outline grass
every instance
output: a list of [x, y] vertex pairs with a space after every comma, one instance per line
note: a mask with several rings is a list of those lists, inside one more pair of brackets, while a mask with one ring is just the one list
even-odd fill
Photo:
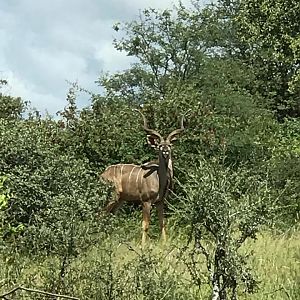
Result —
[[[0, 294], [11, 287], [18, 284], [43, 290], [77, 296], [82, 299], [208, 299], [210, 290], [207, 284], [202, 285], [200, 289], [192, 282], [183, 260], [184, 256], [179, 250], [183, 245], [182, 239], [178, 237], [169, 240], [167, 244], [163, 245], [156, 239], [152, 239], [143, 251], [140, 247], [140, 242], [134, 239], [129, 242], [120, 242], [117, 232], [111, 236], [90, 247], [87, 251], [67, 261], [67, 268], [62, 279], [61, 272], [63, 260], [58, 256], [47, 256], [42, 253], [36, 258], [21, 256], [16, 253], [10, 256], [1, 256], [0, 282]], [[269, 232], [265, 232], [258, 236], [256, 241], [247, 241], [241, 250], [248, 253], [253, 251], [253, 255], [249, 257], [249, 262], [260, 282], [258, 291], [253, 294], [247, 295], [240, 292], [239, 299], [300, 299], [300, 232], [295, 232], [291, 234], [276, 235]], [[199, 273], [206, 271], [204, 260], [200, 258], [197, 265]], [[26, 293], [20, 293], [15, 299], [40, 299], [37, 297], [25, 298]], [[123, 227], [120, 231], [124, 231], [121, 235], [125, 238], [125, 231]]]
[[245, 297], [245, 299], [300, 299], [300, 232], [296, 232], [291, 235], [273, 235], [269, 233], [264, 233], [258, 237], [257, 242], [250, 241], [244, 246], [249, 250], [253, 250], [254, 254], [251, 260], [251, 264], [253, 267], [260, 282], [260, 290], [255, 294], [251, 296]]

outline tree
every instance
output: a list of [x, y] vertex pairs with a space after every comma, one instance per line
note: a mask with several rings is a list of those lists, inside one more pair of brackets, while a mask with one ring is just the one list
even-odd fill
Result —
[[164, 97], [168, 90], [177, 85], [196, 75], [200, 68], [205, 49], [203, 41], [203, 33], [205, 25], [202, 23], [201, 16], [197, 11], [193, 12], [187, 10], [184, 6], [180, 5], [179, 8], [173, 11], [165, 10], [161, 12], [154, 9], [146, 9], [140, 15], [139, 20], [126, 23], [122, 28], [119, 24], [114, 26], [115, 30], [119, 31], [120, 29], [125, 32], [125, 37], [114, 41], [115, 49], [126, 52], [127, 55], [135, 57], [138, 61], [128, 70], [110, 77], [104, 76], [98, 81], [106, 88], [108, 95], [112, 94], [124, 97], [140, 103], [146, 98], [156, 100]]
[[[25, 110], [26, 104], [20, 97], [12, 97], [4, 94], [0, 92], [0, 118], [5, 119], [14, 119], [21, 118], [22, 114]], [[4, 86], [8, 84], [9, 83], [5, 80], [0, 80], [0, 91], [3, 86]]]
[[[262, 225], [267, 224], [276, 210], [277, 203], [269, 197], [271, 191], [268, 187], [267, 181], [242, 168], [235, 170], [225, 168], [213, 162], [204, 161], [194, 172], [189, 174], [189, 179], [184, 186], [185, 197], [182, 197], [182, 207], [178, 210], [179, 218], [186, 223], [189, 229], [189, 240], [193, 247], [188, 250], [190, 254], [185, 261], [194, 282], [200, 287], [207, 284], [211, 287], [211, 300], [237, 299], [238, 291], [242, 290], [247, 293], [253, 293], [257, 288], [257, 281], [247, 263], [247, 255], [239, 250], [247, 239], [255, 239]], [[203, 263], [203, 257], [208, 271], [204, 274], [198, 271]]]
[[241, 60], [254, 70], [257, 79], [249, 89], [254, 93], [257, 91], [263, 96], [268, 107], [275, 111], [280, 120], [287, 116], [294, 117], [300, 117], [300, 104], [299, 100], [300, 88], [300, 37], [299, 33], [300, 21], [299, 11], [300, 7], [299, 1], [293, 0], [289, 1], [261, 0], [220, 0], [216, 6], [210, 11], [209, 28], [217, 28], [217, 31], [224, 32], [225, 36], [220, 34], [213, 42], [214, 47], [221, 47], [225, 54]]

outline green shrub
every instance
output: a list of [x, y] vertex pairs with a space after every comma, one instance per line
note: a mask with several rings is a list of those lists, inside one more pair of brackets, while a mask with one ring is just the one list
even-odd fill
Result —
[[[188, 266], [194, 265], [189, 268], [194, 281], [200, 285], [208, 281], [211, 288], [211, 297], [217, 299], [226, 299], [229, 293], [234, 300], [239, 290], [252, 293], [256, 290], [257, 284], [252, 271], [248, 266], [247, 255], [240, 252], [240, 248], [248, 238], [254, 239], [263, 226], [271, 222], [277, 210], [279, 199], [272, 199], [272, 193], [266, 179], [252, 173], [246, 169], [233, 170], [218, 164], [203, 160], [202, 164], [192, 173], [188, 174], [189, 178], [182, 188], [186, 195], [180, 199], [182, 207], [178, 212], [179, 216], [188, 227], [188, 235], [193, 246], [190, 251], [191, 261], [187, 261]], [[207, 272], [203, 277], [203, 273], [198, 271], [203, 263], [203, 258], [206, 262]]]

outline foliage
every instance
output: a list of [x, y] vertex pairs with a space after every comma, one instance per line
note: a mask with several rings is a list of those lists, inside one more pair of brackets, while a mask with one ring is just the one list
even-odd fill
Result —
[[[86, 251], [73, 259], [65, 275], [63, 285], [59, 282], [60, 261], [57, 256], [50, 255], [46, 256], [42, 253], [38, 254], [30, 259], [12, 252], [11, 257], [15, 257], [14, 263], [4, 260], [1, 253], [0, 258], [2, 267], [0, 271], [1, 289], [0, 294], [8, 290], [14, 285], [20, 285], [37, 288], [46, 291], [56, 291], [82, 299], [145, 299], [147, 294], [157, 300], [159, 296], [168, 299], [209, 299], [209, 286], [204, 281], [201, 290], [192, 279], [185, 263], [192, 260], [191, 253], [181, 251], [185, 244], [185, 238], [179, 234], [178, 227], [174, 232], [174, 240], [163, 247], [154, 240], [145, 251], [141, 252], [138, 244], [127, 235], [130, 226], [137, 221], [131, 218], [123, 219], [119, 216], [125, 228], [123, 235], [120, 235], [117, 229], [114, 234], [103, 237]], [[263, 235], [259, 234], [256, 241], [248, 240], [241, 249], [241, 253], [253, 253], [249, 260], [249, 267], [255, 270], [255, 274], [260, 281], [259, 285], [260, 289], [253, 294], [247, 295], [241, 292], [238, 299], [299, 299], [299, 233], [293, 231], [288, 235], [275, 235], [267, 231]], [[201, 274], [207, 272], [205, 261], [199, 253], [195, 258], [197, 262], [195, 270]], [[28, 299], [28, 294], [18, 294], [18, 299]], [[126, 244], [121, 244], [119, 240], [126, 240]], [[40, 299], [37, 295], [34, 299]]]
[[[118, 74], [110, 78], [99, 81], [110, 91], [112, 87], [114, 92], [117, 89], [124, 91], [125, 87], [125, 96], [133, 98], [136, 101], [142, 102], [144, 97], [152, 99], [164, 97], [169, 88], [170, 80], [176, 84], [189, 78], [197, 74], [203, 57], [202, 40], [202, 25], [197, 15], [189, 14], [185, 8], [181, 5], [181, 9], [174, 11], [165, 10], [161, 12], [154, 9], [146, 9], [140, 15], [139, 20], [127, 23], [121, 29], [127, 34], [120, 40], [115, 40], [115, 45], [116, 49], [126, 52], [129, 56], [133, 56], [138, 59], [138, 63], [133, 66], [134, 67], [123, 74]], [[114, 28], [120, 31], [120, 25]], [[124, 96], [124, 93], [119, 94]]]
[[[246, 171], [241, 169], [233, 171], [222, 168], [216, 164], [203, 161], [202, 165], [189, 175], [190, 180], [183, 186], [186, 196], [182, 202], [182, 209], [178, 212], [190, 230], [190, 239], [194, 241], [194, 247], [191, 251], [192, 258], [200, 253], [205, 257], [207, 268], [207, 278], [204, 282], [210, 282], [212, 291], [212, 299], [227, 299], [231, 293], [231, 299], [236, 299], [240, 285], [244, 286], [243, 291], [252, 293], [256, 290], [257, 283], [247, 265], [246, 256], [238, 250], [248, 238], [255, 239], [257, 233], [262, 225], [267, 224], [276, 211], [277, 204], [275, 200], [271, 198], [271, 192], [265, 180]], [[195, 268], [190, 268], [194, 281], [201, 285], [203, 275], [199, 276]]]
[[[24, 112], [26, 107], [26, 103], [19, 97], [12, 97], [8, 95], [6, 95], [0, 92], [0, 119], [13, 119], [20, 118], [22, 113]], [[8, 84], [9, 83], [5, 80], [0, 80], [0, 91], [3, 86], [4, 86]]]
[[235, 59], [240, 59], [250, 68], [254, 71], [256, 78], [251, 87], [249, 87], [252, 92], [258, 91], [265, 98], [265, 102], [268, 107], [276, 112], [280, 120], [286, 116], [295, 117], [299, 117], [299, 60], [300, 56], [299, 47], [299, 1], [293, 1], [255, 0], [237, 0], [225, 1], [221, 0], [208, 12], [208, 26], [209, 30], [215, 30], [217, 38], [211, 39], [211, 44], [215, 47], [221, 47], [223, 54], [229, 55]]
[[[91, 94], [92, 106], [79, 110], [76, 104], [77, 93], [84, 91], [77, 83], [72, 84], [67, 95], [67, 104], [55, 119], [40, 116], [39, 112], [23, 114], [27, 104], [20, 100], [0, 93], [0, 206], [1, 258], [5, 264], [4, 287], [32, 283], [43, 290], [79, 296], [83, 299], [191, 299], [199, 298], [236, 299], [239, 292], [258, 293], [256, 271], [250, 264], [253, 256], [244, 247], [257, 237], [262, 228], [292, 228], [299, 220], [299, 121], [284, 116], [298, 117], [298, 36], [293, 27], [300, 24], [295, 13], [298, 4], [293, 0], [285, 7], [282, 2], [245, 0], [241, 1], [223, 1], [201, 8], [197, 0], [190, 11], [181, 4], [172, 11], [148, 9], [140, 13], [140, 19], [121, 25], [116, 23], [115, 30], [125, 32], [122, 38], [114, 41], [115, 47], [136, 59], [132, 67], [123, 72], [102, 75], [98, 82], [106, 91], [100, 95]], [[108, 165], [122, 162], [139, 164], [154, 158], [156, 154], [147, 148], [140, 116], [134, 110], [142, 109], [152, 127], [165, 135], [179, 126], [180, 116], [185, 115], [185, 131], [174, 146], [175, 188], [169, 200], [171, 204], [168, 213], [174, 223], [172, 234], [182, 233], [178, 247], [169, 244], [163, 252], [150, 246], [144, 252], [128, 243], [138, 235], [137, 219], [124, 210], [117, 218], [106, 217], [99, 213], [110, 194], [111, 187], [100, 182], [98, 174]], [[36, 263], [31, 271], [27, 266]], [[291, 20], [285, 17], [291, 12]], [[278, 118], [273, 118], [274, 109]]]
[[0, 209], [2, 210], [6, 208], [8, 204], [9, 196], [9, 191], [7, 191], [4, 187], [5, 180], [7, 179], [6, 177], [2, 177], [1, 179], [0, 177], [0, 192], [1, 190], [0, 199]]
[[278, 221], [286, 228], [298, 222], [299, 218], [299, 203], [300, 188], [299, 184], [300, 164], [300, 130], [299, 121], [294, 119], [287, 119], [285, 122], [279, 125], [279, 129], [274, 136], [274, 145], [277, 145], [272, 150], [272, 158], [265, 163], [264, 169], [269, 175], [269, 180], [281, 201], [281, 216]]
[[[3, 238], [7, 241], [15, 242], [19, 238], [27, 251], [38, 251], [42, 249], [46, 249], [64, 254], [69, 243], [64, 239], [75, 234], [71, 231], [80, 230], [80, 222], [94, 220], [106, 199], [107, 195], [104, 187], [100, 185], [98, 177], [88, 166], [88, 160], [76, 158], [71, 152], [67, 153], [61, 148], [66, 134], [54, 121], [48, 120], [39, 121], [35, 120], [29, 120], [14, 122], [1, 120], [1, 142], [1, 173], [7, 175], [7, 185], [10, 191], [9, 203], [2, 212], [4, 225], [2, 227]], [[11, 232], [11, 227], [18, 228], [23, 228], [21, 236], [17, 236]], [[77, 237], [84, 233], [77, 232]], [[71, 227], [76, 224], [76, 228]]]

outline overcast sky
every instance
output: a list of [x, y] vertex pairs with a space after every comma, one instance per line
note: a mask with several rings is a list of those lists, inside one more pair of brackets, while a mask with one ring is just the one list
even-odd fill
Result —
[[[176, 0], [53, 0], [49, 1], [41, 0], [0, 0], [0, 79], [6, 79], [10, 82], [6, 92], [15, 96], [20, 96], [25, 100], [31, 101], [32, 105], [42, 112], [46, 110], [53, 115], [66, 105], [65, 97], [69, 87], [67, 81], [78, 81], [80, 85], [95, 92], [100, 91], [95, 82], [102, 70], [112, 72], [125, 69], [131, 64], [129, 59], [125, 54], [115, 51], [111, 43], [116, 35], [111, 26], [118, 21], [128, 21], [137, 18], [140, 10], [149, 7], [160, 9], [172, 8]], [[84, 99], [80, 99], [80, 105], [88, 105], [88, 96]], [[183, 0], [183, 4], [189, 4], [190, 0]]]

